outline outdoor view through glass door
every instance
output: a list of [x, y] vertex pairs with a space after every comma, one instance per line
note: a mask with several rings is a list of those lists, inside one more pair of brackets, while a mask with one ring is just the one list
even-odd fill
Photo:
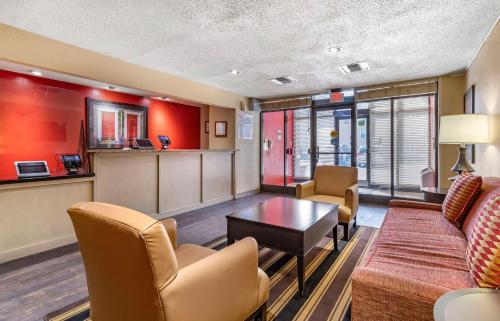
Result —
[[314, 113], [315, 125], [315, 149], [314, 153], [316, 161], [316, 165], [329, 165], [352, 166], [355, 161], [353, 158], [352, 137], [353, 130], [352, 107], [348, 107], [334, 108], [329, 107], [327, 108], [315, 109]]

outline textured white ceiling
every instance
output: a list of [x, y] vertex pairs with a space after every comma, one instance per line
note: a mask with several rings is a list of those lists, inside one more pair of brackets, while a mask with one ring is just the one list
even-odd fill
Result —
[[[470, 61], [500, 13], [500, 0], [397, 0], [389, 1], [349, 0], [257, 1], [203, 0], [170, 1], [160, 0], [71, 0], [0, 0], [0, 22], [64, 42], [140, 65], [231, 91], [245, 96], [261, 98], [316, 92], [335, 87], [349, 87], [420, 78], [462, 71]], [[336, 66], [368, 60], [371, 70], [344, 75]], [[271, 83], [268, 79], [289, 74], [298, 81], [282, 86]], [[341, 54], [331, 55], [327, 49], [332, 46], [343, 47]], [[231, 69], [241, 70], [241, 74], [235, 77], [227, 73]]]

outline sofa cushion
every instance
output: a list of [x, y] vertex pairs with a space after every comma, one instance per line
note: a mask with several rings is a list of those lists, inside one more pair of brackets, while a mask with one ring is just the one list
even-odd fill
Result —
[[452, 236], [424, 233], [393, 231], [383, 228], [380, 232], [377, 240], [369, 251], [369, 256], [364, 259], [364, 266], [376, 270], [384, 271], [393, 275], [450, 289], [456, 289], [474, 286], [465, 258], [465, 252], [467, 244], [464, 238]]
[[333, 204], [337, 204], [339, 205], [338, 212], [338, 218], [339, 222], [345, 223], [349, 223], [351, 219], [351, 209], [346, 206], [345, 203], [345, 199], [341, 197], [337, 197], [328, 195], [315, 195], [305, 198], [307, 200], [311, 200], [309, 201], [328, 203]]
[[386, 215], [383, 226], [383, 230], [390, 231], [413, 232], [425, 234], [432, 234], [452, 236], [460, 238], [464, 237], [461, 231], [447, 220], [440, 211], [421, 209], [394, 207], [389, 209]]
[[483, 207], [480, 215], [473, 230], [471, 239], [468, 244], [466, 255], [467, 260], [473, 279], [481, 287], [500, 288], [500, 194], [497, 194], [488, 201]]
[[455, 225], [459, 227], [465, 215], [480, 191], [482, 183], [481, 177], [468, 174], [469, 175], [461, 175], [453, 182], [443, 203], [443, 213], [446, 218]]

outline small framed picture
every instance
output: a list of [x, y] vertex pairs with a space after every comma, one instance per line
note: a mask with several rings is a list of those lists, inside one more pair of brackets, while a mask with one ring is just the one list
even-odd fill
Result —
[[227, 121], [215, 121], [215, 137], [227, 137]]
[[209, 121], [205, 121], [205, 133], [208, 134], [209, 133], [209, 129], [210, 125], [209, 126]]

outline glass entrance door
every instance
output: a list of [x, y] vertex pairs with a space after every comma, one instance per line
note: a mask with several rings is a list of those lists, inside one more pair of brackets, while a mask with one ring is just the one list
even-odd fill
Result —
[[350, 166], [355, 166], [356, 160], [354, 149], [356, 137], [353, 133], [356, 133], [355, 124], [355, 116], [353, 110], [353, 106], [343, 106], [341, 107], [331, 107], [314, 109], [314, 118], [315, 130], [313, 155], [316, 165], [327, 165]]
[[261, 127], [261, 189], [265, 191], [276, 192], [287, 192], [294, 193], [296, 184], [310, 179], [311, 175], [311, 150], [310, 146], [311, 138], [311, 128], [310, 124], [311, 114], [310, 108], [299, 108], [290, 110], [270, 111], [262, 112]]

